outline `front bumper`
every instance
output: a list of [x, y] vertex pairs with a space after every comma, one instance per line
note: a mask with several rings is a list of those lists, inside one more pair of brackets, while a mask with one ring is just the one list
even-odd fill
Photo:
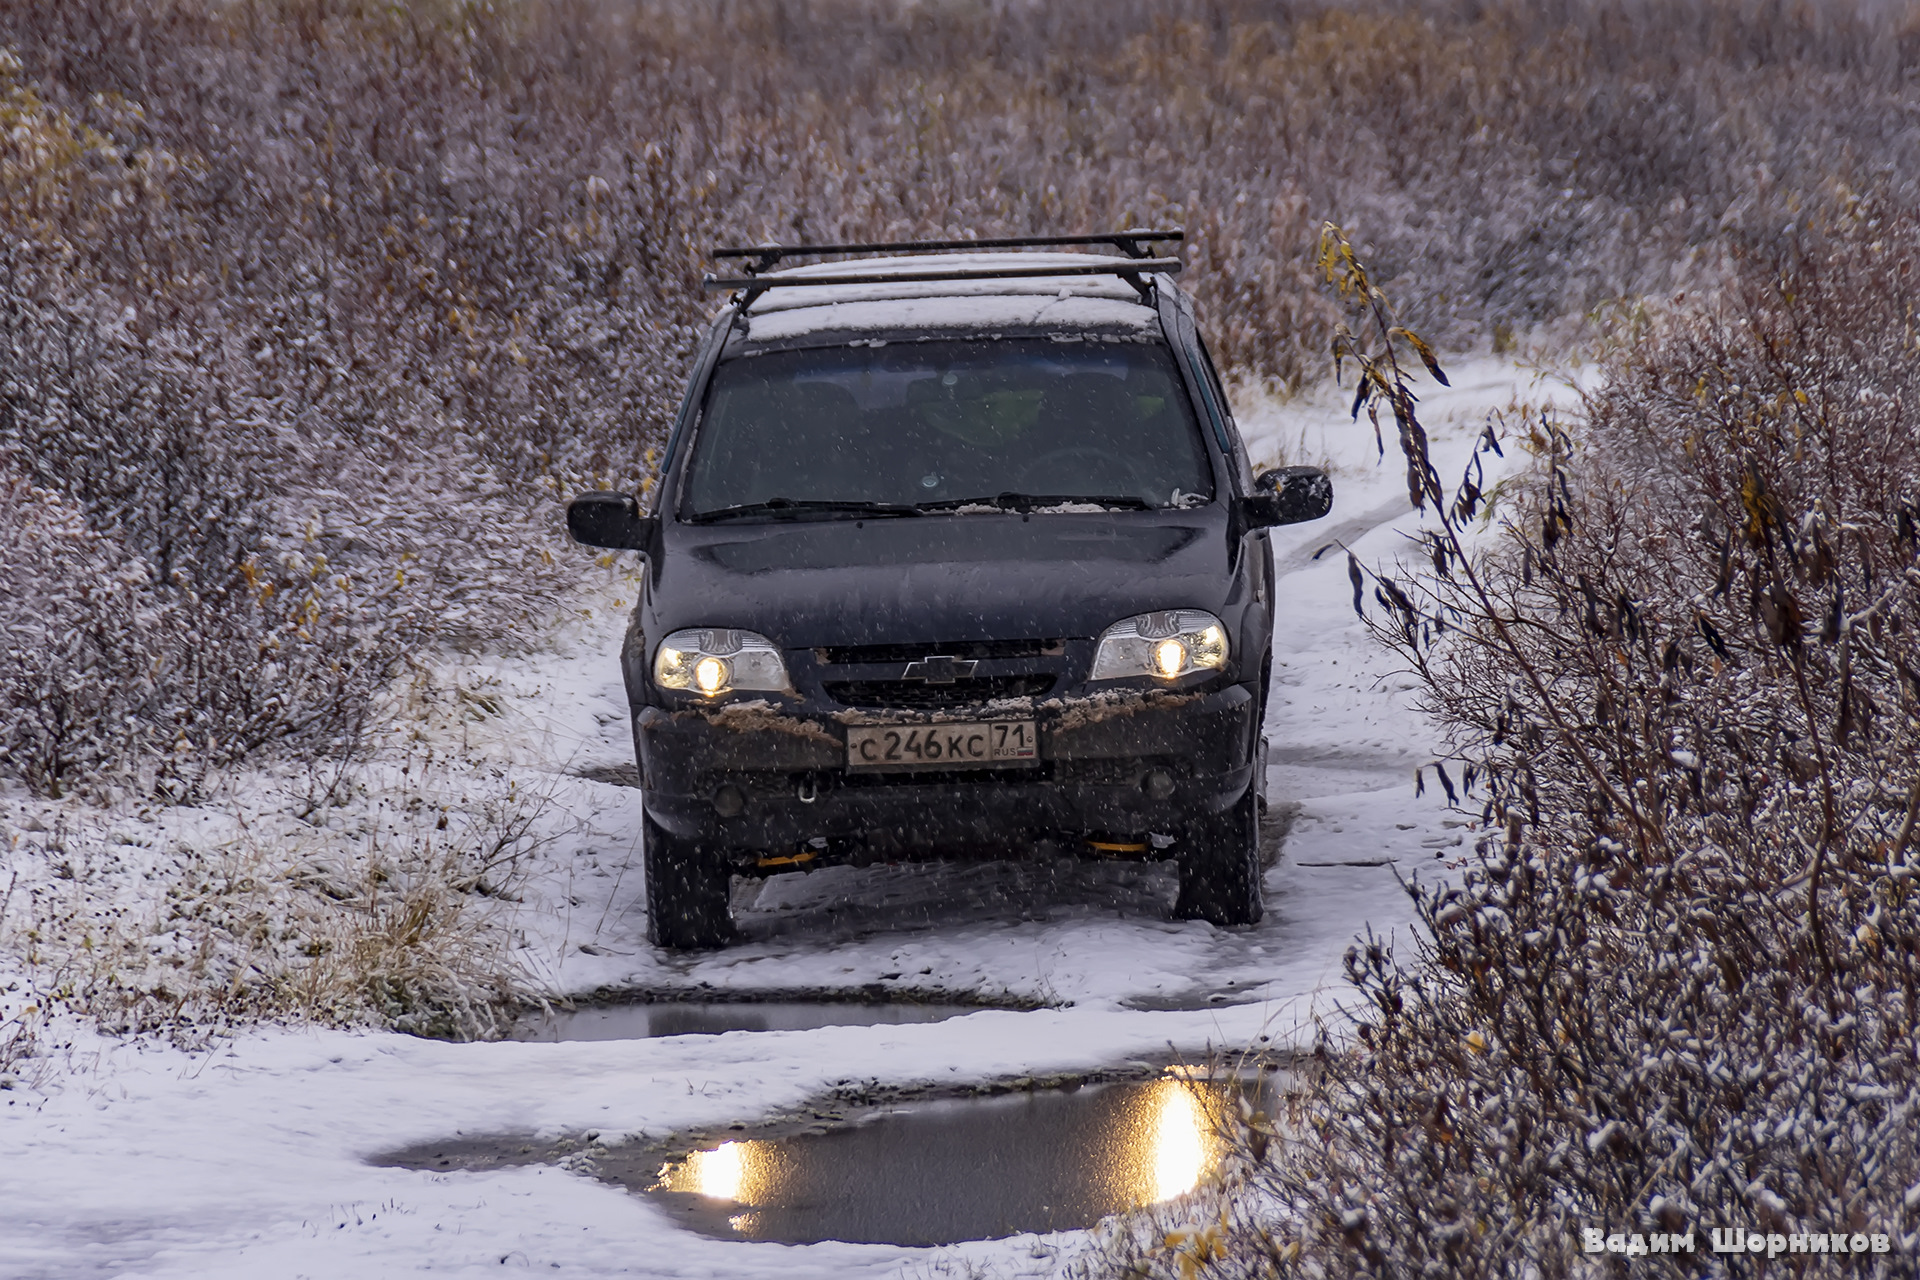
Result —
[[[816, 714], [759, 701], [677, 710], [641, 706], [634, 714], [635, 739], [649, 814], [666, 831], [728, 849], [750, 863], [756, 855], [790, 855], [803, 844], [894, 857], [939, 854], [969, 847], [1004, 847], [1019, 837], [1176, 835], [1202, 815], [1223, 809], [1245, 794], [1254, 774], [1257, 698], [1242, 685], [1204, 691], [1112, 691], [1081, 698], [1049, 698], [1032, 707], [917, 715], [897, 712]], [[1039, 730], [1039, 761], [1033, 766], [940, 772], [850, 773], [845, 769], [848, 724], [923, 724], [1031, 717]]]

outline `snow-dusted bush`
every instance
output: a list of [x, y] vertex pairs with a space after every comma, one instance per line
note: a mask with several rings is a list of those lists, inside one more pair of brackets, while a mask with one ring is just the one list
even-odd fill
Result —
[[140, 618], [133, 597], [146, 576], [137, 567], [122, 565], [81, 516], [50, 491], [31, 488], [21, 477], [0, 474], [0, 580], [8, 585], [9, 613], [0, 647], [0, 685], [9, 713], [0, 726], [0, 746], [13, 768], [29, 778], [56, 786], [71, 756], [115, 751], [117, 744], [103, 741], [123, 728], [106, 716], [98, 672], [128, 666], [130, 655], [122, 649], [136, 641]]
[[[205, 179], [204, 166], [126, 147], [19, 86], [17, 62], [0, 63], [0, 100], [14, 129], [0, 138], [0, 214], [22, 237], [0, 242], [0, 521], [0, 580], [8, 600], [6, 644], [0, 651], [0, 742], [7, 772], [53, 794], [76, 783], [129, 785], [178, 798], [194, 794], [209, 770], [278, 744], [327, 755], [351, 748], [370, 697], [424, 638], [499, 640], [558, 586], [551, 479], [543, 489], [457, 431], [422, 431], [401, 369], [372, 362], [329, 370], [330, 394], [298, 400], [271, 370], [278, 341], [328, 362], [324, 342], [195, 287], [204, 228], [177, 186]], [[138, 112], [96, 102], [106, 128], [139, 126]], [[355, 422], [348, 410], [385, 394], [383, 416]]]
[[554, 587], [551, 519], [498, 479], [486, 460], [390, 440], [376, 450], [306, 433], [222, 396], [216, 354], [176, 330], [141, 339], [80, 309], [0, 289], [0, 333], [17, 357], [0, 389], [0, 466], [5, 467], [0, 573], [10, 599], [6, 644], [0, 655], [5, 700], [0, 729], [11, 771], [51, 793], [77, 781], [128, 783], [180, 798], [194, 793], [207, 770], [280, 743], [325, 754], [350, 746], [370, 696], [394, 674], [405, 652], [428, 636], [498, 638]]
[[[1138, 1254], [1144, 1274], [1565, 1275], [1596, 1268], [1584, 1232], [1630, 1241], [1690, 1232], [1695, 1252], [1634, 1257], [1635, 1274], [1692, 1275], [1736, 1265], [1710, 1252], [1713, 1228], [1890, 1237], [1881, 1256], [1791, 1260], [1822, 1274], [1903, 1274], [1920, 1242], [1920, 893], [1920, 441], [1912, 282], [1920, 272], [1920, 219], [1862, 213], [1831, 236], [1810, 236], [1797, 257], [1748, 260], [1724, 296], [1658, 316], [1629, 331], [1578, 421], [1509, 423], [1505, 439], [1539, 454], [1531, 482], [1495, 497], [1439, 484], [1358, 267], [1335, 250], [1331, 263], [1375, 328], [1368, 377], [1400, 427], [1414, 495], [1430, 508], [1432, 573], [1415, 580], [1375, 579], [1370, 618], [1418, 674], [1459, 758], [1437, 781], [1483, 812], [1488, 830], [1459, 884], [1416, 891], [1421, 927], [1410, 955], [1365, 938], [1348, 953], [1348, 975], [1365, 999], [1281, 1141], [1257, 1140], [1200, 1261], [1191, 1242]], [[1501, 530], [1490, 545], [1459, 536], [1488, 515]]]
[[[1157, 3], [909, 6], [881, 0], [754, 6], [252, 0], [245, 4], [27, 0], [0, 15], [0, 450], [7, 468], [78, 512], [156, 630], [95, 653], [88, 724], [51, 726], [18, 701], [0, 715], [39, 746], [6, 766], [44, 789], [110, 773], [185, 788], [202, 768], [280, 742], [305, 752], [342, 750], [379, 679], [429, 634], [500, 639], [561, 580], [557, 499], [580, 486], [645, 483], [700, 316], [702, 253], [718, 239], [860, 239], [1186, 222], [1190, 280], [1230, 372], [1293, 382], [1316, 367], [1337, 318], [1301, 264], [1323, 213], [1360, 225], [1386, 280], [1448, 341], [1502, 343], [1673, 280], [1710, 279], [1729, 245], [1777, 242], [1787, 224], [1868, 190], [1907, 200], [1920, 162], [1906, 118], [1910, 35], [1845, 6], [1757, 7], [1707, 0], [1636, 23], [1606, 4], [1201, 6], [1174, 16]], [[136, 707], [118, 687], [153, 684]]]

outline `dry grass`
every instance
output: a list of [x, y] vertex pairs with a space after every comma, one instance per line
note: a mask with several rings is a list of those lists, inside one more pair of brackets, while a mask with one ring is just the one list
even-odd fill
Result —
[[190, 1047], [262, 1018], [380, 1025], [421, 1034], [461, 1038], [496, 1035], [525, 995], [511, 956], [511, 912], [527, 857], [540, 845], [541, 797], [471, 787], [446, 766], [417, 758], [405, 774], [383, 769], [387, 786], [370, 788], [367, 777], [331, 780], [303, 821], [290, 818], [287, 787], [225, 797], [217, 807], [230, 817], [212, 838], [199, 826], [76, 815], [14, 835], [16, 879], [0, 936], [22, 961], [0, 1019], [0, 1068], [31, 1052], [51, 1011], [78, 1012], [112, 1034], [156, 1033]]

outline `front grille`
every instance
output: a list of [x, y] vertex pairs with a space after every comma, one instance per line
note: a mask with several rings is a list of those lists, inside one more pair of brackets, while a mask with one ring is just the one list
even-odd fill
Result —
[[919, 681], [891, 680], [824, 681], [823, 688], [828, 696], [845, 705], [861, 707], [916, 709], [965, 707], [1003, 698], [1043, 696], [1053, 688], [1057, 677], [1048, 673], [961, 679], [948, 684], [930, 684]]
[[832, 665], [906, 663], [937, 655], [951, 656], [957, 659], [992, 660], [1058, 656], [1064, 653], [1064, 642], [1057, 639], [1019, 639], [1013, 640], [865, 645], [855, 646], [829, 646], [815, 650], [821, 663]]

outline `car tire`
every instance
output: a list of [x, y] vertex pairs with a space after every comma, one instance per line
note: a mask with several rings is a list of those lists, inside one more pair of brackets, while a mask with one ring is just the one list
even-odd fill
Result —
[[1225, 811], [1195, 824], [1179, 856], [1179, 893], [1174, 912], [1177, 918], [1205, 920], [1220, 926], [1252, 925], [1263, 917], [1264, 907], [1259, 847], [1258, 801], [1255, 788], [1250, 785], [1246, 793]]
[[702, 848], [698, 842], [671, 835], [648, 818], [644, 823], [644, 868], [650, 939], [656, 946], [673, 950], [714, 949], [725, 945], [735, 937], [729, 909], [731, 869], [715, 850]]

